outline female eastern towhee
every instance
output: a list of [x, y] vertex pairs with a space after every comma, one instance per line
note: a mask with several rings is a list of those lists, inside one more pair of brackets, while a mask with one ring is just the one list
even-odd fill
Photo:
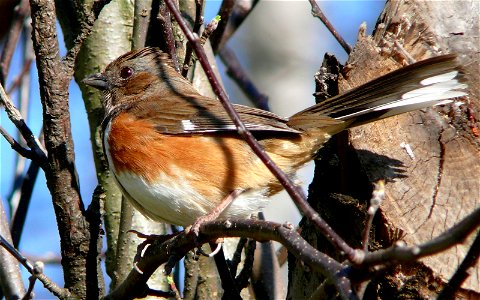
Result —
[[[221, 213], [220, 218], [244, 218], [264, 207], [269, 196], [280, 191], [282, 186], [236, 132], [236, 128], [219, 101], [200, 95], [189, 81], [175, 71], [169, 58], [157, 48], [145, 48], [124, 54], [107, 66], [105, 72], [88, 76], [83, 82], [103, 91], [103, 102], [105, 109], [103, 128], [104, 149], [111, 170], [124, 195], [145, 215], [155, 220], [185, 226], [215, 209], [231, 192], [241, 190], [240, 195]], [[345, 129], [417, 109], [452, 102], [452, 98], [464, 96], [466, 85], [459, 82], [461, 71], [454, 55], [444, 55], [419, 62], [395, 71], [354, 89], [310, 107], [286, 119], [267, 111], [240, 105], [234, 105], [246, 127], [252, 132], [267, 153], [282, 170], [291, 175], [304, 164], [314, 158], [316, 152], [333, 135]]]

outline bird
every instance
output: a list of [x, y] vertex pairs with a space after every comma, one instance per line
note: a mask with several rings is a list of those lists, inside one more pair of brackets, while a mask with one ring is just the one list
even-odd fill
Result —
[[[282, 186], [237, 132], [236, 127], [218, 100], [201, 95], [188, 80], [177, 73], [169, 56], [157, 48], [147, 47], [126, 53], [109, 64], [103, 72], [90, 75], [82, 82], [101, 91], [105, 115], [102, 125], [103, 145], [110, 171], [125, 197], [144, 215], [153, 220], [186, 227], [200, 218], [213, 212], [228, 196], [237, 190], [235, 199], [219, 213], [218, 219], [247, 218], [265, 207], [270, 196], [282, 190]], [[273, 161], [289, 176], [294, 176], [296, 171], [310, 160], [314, 159], [317, 152], [330, 137], [344, 130], [403, 113], [432, 106], [447, 104], [466, 94], [463, 72], [455, 54], [447, 54], [420, 61], [380, 77], [340, 95], [332, 97], [286, 118], [281, 117], [271, 112], [237, 104], [233, 105], [246, 127], [250, 131]]]

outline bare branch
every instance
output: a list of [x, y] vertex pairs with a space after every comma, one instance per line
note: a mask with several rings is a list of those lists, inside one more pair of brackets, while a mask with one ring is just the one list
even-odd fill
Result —
[[313, 16], [319, 18], [322, 22], [332, 34], [335, 38], [340, 44], [348, 55], [352, 50], [351, 46], [347, 43], [335, 29], [333, 26], [323, 13], [322, 11], [315, 1], [316, 0], [309, 0], [310, 3], [312, 7], [312, 11], [311, 12]]
[[0, 60], [0, 84], [3, 85], [5, 84], [13, 54], [15, 49], [23, 27], [25, 19], [28, 15], [30, 11], [29, 2], [28, 0], [22, 0], [15, 8], [13, 19], [12, 23], [10, 27], [9, 33], [6, 39], [3, 50]]
[[131, 256], [127, 254], [130, 248], [128, 235], [132, 225], [134, 210], [133, 206], [126, 197], [122, 195], [120, 220], [117, 240], [116, 251], [117, 256], [114, 262], [114, 270], [117, 270], [111, 275], [112, 282], [111, 286], [116, 287], [122, 279], [121, 276], [127, 275], [129, 265], [127, 261]]
[[[195, 5], [196, 9], [195, 14], [195, 19], [193, 29], [192, 31], [197, 34], [199, 34], [201, 27], [202, 26], [204, 22], [203, 11], [204, 1], [202, 0], [195, 0]], [[182, 67], [182, 76], [186, 78], [188, 73], [188, 71], [191, 65], [192, 53], [192, 48], [188, 42], [187, 44], [184, 61]]]
[[[246, 248], [245, 249], [245, 258], [244, 262], [243, 267], [238, 276], [235, 278], [236, 284], [240, 290], [245, 288], [247, 287], [249, 283], [249, 279], [251, 278], [254, 261], [254, 256], [257, 244], [256, 240], [250, 239], [247, 244]], [[235, 276], [235, 272], [231, 275]]]
[[11, 94], [21, 83], [23, 80], [25, 75], [29, 73], [33, 60], [32, 59], [28, 59], [24, 62], [23, 67], [20, 73], [17, 77], [13, 79], [11, 84], [7, 91], [7, 94]]
[[37, 138], [33, 134], [29, 127], [28, 127], [20, 113], [5, 92], [2, 85], [0, 85], [0, 103], [4, 105], [9, 118], [19, 130], [23, 138], [26, 140], [27, 144], [33, 152], [37, 158], [40, 166], [44, 167], [47, 160], [46, 152]]
[[220, 8], [218, 14], [221, 18], [217, 28], [213, 33], [210, 38], [212, 48], [214, 52], [214, 53], [218, 52], [219, 48], [223, 35], [228, 23], [228, 21], [232, 12], [233, 8], [235, 4], [235, 0], [223, 0]]
[[478, 262], [480, 254], [480, 232], [478, 232], [476, 237], [467, 254], [458, 268], [455, 273], [438, 296], [437, 300], [454, 299], [455, 292], [459, 290], [464, 281], [470, 276], [469, 270], [475, 266]]
[[[297, 232], [277, 223], [251, 220], [229, 220], [225, 221], [215, 221], [202, 224], [200, 228], [200, 241], [208, 241], [215, 240], [220, 237], [245, 237], [252, 238], [258, 241], [269, 240], [274, 240], [286, 245], [289, 251], [308, 266], [331, 280], [344, 298], [354, 297], [349, 279], [345, 277], [348, 272], [341, 271], [349, 266], [344, 266], [328, 256], [318, 251], [301, 238]], [[144, 255], [137, 263], [137, 267], [133, 269], [121, 285], [104, 298], [106, 299], [116, 299], [139, 296], [147, 280], [160, 265], [164, 263], [181, 259], [185, 254], [198, 245], [195, 235], [183, 232], [167, 241], [155, 241], [151, 246], [147, 248]]]
[[166, 3], [162, 3], [160, 7], [157, 19], [160, 21], [163, 31], [163, 35], [167, 48], [167, 50], [174, 64], [175, 69], [178, 71], [180, 70], [177, 55], [173, 33], [172, 24], [171, 20], [170, 13], [165, 4]]
[[148, 29], [150, 22], [150, 16], [152, 5], [152, 0], [144, 1], [136, 0], [134, 4], [134, 21], [132, 39], [132, 50], [141, 48], [146, 45], [146, 41]]
[[269, 110], [268, 97], [264, 94], [259, 91], [253, 82], [248, 76], [243, 69], [234, 52], [228, 47], [224, 46], [219, 52], [220, 58], [227, 68], [226, 72], [237, 84], [245, 94], [252, 102], [256, 107], [266, 110]]
[[[2, 291], [7, 299], [17, 299], [21, 297], [25, 294], [25, 287], [23, 283], [18, 261], [13, 257], [4, 249], [0, 249], [0, 283]], [[0, 235], [4, 242], [10, 245], [11, 238], [8, 221], [5, 210], [3, 206], [3, 203], [0, 199]]]
[[[223, 248], [212, 258], [214, 258], [222, 285], [222, 288], [228, 293], [229, 299], [235, 300], [241, 300], [240, 291], [235, 283], [235, 275], [231, 273], [228, 267], [225, 257], [224, 253]], [[212, 251], [216, 248], [216, 244], [210, 241], [210, 247]]]
[[381, 180], [375, 184], [374, 190], [372, 194], [372, 198], [370, 200], [370, 206], [368, 210], [368, 219], [364, 230], [362, 243], [363, 245], [363, 251], [368, 252], [369, 237], [370, 231], [373, 221], [375, 215], [385, 197], [385, 181]]
[[39, 264], [33, 264], [29, 261], [19, 252], [0, 234], [0, 245], [8, 251], [12, 255], [16, 258], [16, 260], [22, 264], [31, 275], [39, 279], [43, 284], [45, 288], [49, 290], [53, 294], [61, 299], [68, 299], [75, 296], [71, 294], [69, 290], [62, 288], [58, 286], [52, 281], [42, 272], [41, 268], [38, 268]]
[[[192, 47], [190, 46], [190, 42], [188, 42], [187, 45], [187, 50], [185, 56], [185, 58], [182, 69], [182, 76], [186, 77], [188, 73], [189, 68], [193, 65], [196, 60]], [[220, 18], [217, 16], [207, 25], [201, 36], [200, 41], [200, 42], [203, 46], [207, 40], [213, 32], [214, 32], [218, 25]], [[193, 31], [193, 32], [198, 34], [198, 32]]]
[[237, 272], [238, 267], [242, 259], [242, 255], [244, 248], [248, 241], [248, 239], [243, 237], [241, 237], [238, 242], [236, 249], [233, 255], [231, 260], [228, 261], [229, 269], [231, 270], [232, 274], [236, 274]]
[[390, 264], [394, 262], [406, 262], [414, 260], [441, 252], [463, 241], [475, 230], [480, 227], [480, 208], [478, 208], [453, 227], [439, 236], [421, 245], [409, 247], [401, 245], [399, 245], [384, 250], [380, 250], [367, 254], [361, 264], [363, 266], [367, 266], [378, 265], [386, 263]]
[[259, 3], [259, 0], [244, 0], [240, 1], [236, 1], [235, 5], [229, 19], [218, 48], [219, 51], [223, 49], [225, 44], [236, 31], [238, 28], [253, 10], [255, 6]]
[[65, 283], [65, 287], [72, 290], [80, 298], [86, 298], [88, 293], [90, 297], [102, 293], [103, 280], [97, 258], [100, 254], [99, 246], [100, 238], [98, 221], [95, 214], [86, 212], [80, 194], [78, 177], [76, 168], [69, 110], [69, 85], [73, 75], [74, 62], [80, 43], [86, 35], [90, 27], [90, 23], [83, 24], [81, 32], [76, 39], [77, 44], [73, 45], [67, 57], [62, 61], [57, 37], [55, 0], [31, 0], [32, 32], [33, 47], [35, 51], [39, 79], [40, 93], [43, 110], [43, 120], [45, 139], [45, 146], [48, 150], [48, 163], [45, 168], [47, 186], [51, 194], [60, 238]]
[[32, 160], [36, 158], [32, 150], [25, 148], [19, 143], [1, 126], [0, 127], [0, 133], [10, 145], [12, 149], [16, 151], [16, 152], [24, 157]]
[[11, 221], [11, 227], [12, 241], [14, 246], [18, 247], [25, 222], [26, 217], [32, 194], [34, 185], [39, 171], [40, 166], [36, 161], [32, 161], [25, 175], [22, 179], [20, 185], [20, 194], [19, 198], [18, 205]]

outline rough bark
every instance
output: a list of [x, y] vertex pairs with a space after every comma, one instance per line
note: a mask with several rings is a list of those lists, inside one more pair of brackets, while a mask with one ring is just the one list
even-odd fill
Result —
[[76, 172], [73, 142], [71, 133], [68, 96], [68, 86], [73, 73], [72, 61], [67, 59], [62, 61], [59, 55], [59, 49], [56, 28], [56, 12], [53, 1], [43, 0], [30, 0], [33, 32], [32, 36], [37, 63], [43, 112], [43, 122], [45, 137], [45, 146], [48, 152], [48, 164], [45, 169], [47, 185], [51, 193], [61, 241], [62, 266], [64, 271], [65, 287], [80, 298], [96, 298], [103, 293], [101, 289], [103, 281], [98, 258], [101, 246], [99, 242], [100, 220], [95, 213], [91, 214], [85, 210], [79, 191], [79, 184]]
[[[353, 129], [347, 134], [338, 136], [321, 151], [322, 160], [318, 162], [314, 181], [310, 188], [310, 200], [338, 232], [354, 246], [358, 247], [365, 219], [365, 212], [371, 192], [371, 183], [382, 178], [387, 179], [387, 196], [376, 219], [370, 249], [389, 246], [400, 238], [410, 245], [424, 242], [442, 233], [479, 206], [480, 182], [477, 175], [480, 171], [478, 125], [479, 94], [478, 19], [479, 3], [475, 1], [389, 1], [379, 19], [374, 35], [367, 37], [361, 35], [339, 79], [340, 93], [407, 64], [407, 58], [399, 49], [398, 44], [416, 60], [447, 53], [458, 53], [466, 72], [466, 78], [470, 87], [469, 96], [462, 107], [453, 105], [442, 108], [432, 108], [395, 117]], [[386, 276], [371, 283], [367, 293], [374, 293], [384, 299], [407, 297], [434, 298], [454, 272], [468, 250], [471, 240], [462, 245], [457, 246], [444, 253], [424, 259], [420, 262], [400, 266], [389, 272]], [[291, 258], [290, 265], [291, 290], [297, 292], [289, 294], [291, 299], [311, 294], [322, 280], [318, 276], [295, 267], [294, 262]], [[480, 269], [477, 265], [463, 286], [462, 295], [471, 297], [480, 291], [479, 280]], [[303, 234], [311, 242], [330, 253], [335, 251], [305, 223]], [[400, 145], [403, 141], [412, 148], [415, 158], [410, 157]]]
[[[378, 27], [372, 39], [360, 38], [355, 51], [349, 58], [349, 63], [355, 63], [355, 69], [348, 73], [348, 79], [339, 83], [342, 90], [355, 86], [388, 70], [397, 67], [402, 57], [392, 44], [396, 40], [414, 59], [419, 60], [444, 53], [457, 53], [465, 68], [467, 81], [470, 87], [467, 102], [462, 107], [450, 106], [427, 109], [423, 112], [417, 112], [382, 121], [350, 131], [350, 142], [358, 151], [360, 163], [370, 182], [384, 177], [393, 181], [387, 185], [388, 196], [382, 207], [382, 217], [390, 230], [403, 230], [407, 244], [414, 244], [424, 242], [442, 233], [478, 207], [480, 196], [480, 182], [475, 174], [480, 174], [480, 142], [469, 125], [478, 126], [478, 120], [469, 120], [470, 115], [478, 116], [480, 83], [478, 69], [480, 60], [478, 55], [479, 47], [479, 5], [478, 1], [449, 1], [435, 2], [425, 1], [411, 2], [393, 1], [388, 3], [380, 19], [384, 27]], [[455, 247], [445, 253], [424, 259], [422, 263], [433, 272], [433, 279], [448, 280], [459, 265], [471, 244], [471, 240], [463, 245]], [[405, 178], [397, 179], [383, 163], [368, 154], [370, 150], [401, 162], [400, 168]], [[480, 268], [476, 267], [463, 287], [480, 292]], [[414, 160], [399, 146], [403, 142], [409, 144], [415, 155]]]
[[[113, 1], [103, 8], [88, 39], [84, 42], [82, 50], [79, 54], [75, 77], [76, 81], [80, 82], [88, 75], [103, 70], [109, 62], [130, 49], [131, 44], [130, 40], [133, 15], [133, 6], [128, 1]], [[103, 108], [101, 102], [101, 93], [88, 89], [84, 85], [80, 84], [82, 92], [90, 126], [90, 132], [98, 182], [103, 189], [105, 194], [104, 210], [105, 209], [104, 219], [106, 230], [107, 243], [106, 268], [109, 275], [115, 284], [117, 277], [122, 277], [115, 268], [117, 259], [117, 241], [119, 234], [122, 195], [108, 171], [108, 166], [103, 154], [100, 128], [100, 124], [103, 118]], [[63, 31], [71, 30], [66, 22], [63, 26]], [[124, 255], [120, 257], [127, 259], [129, 255]]]

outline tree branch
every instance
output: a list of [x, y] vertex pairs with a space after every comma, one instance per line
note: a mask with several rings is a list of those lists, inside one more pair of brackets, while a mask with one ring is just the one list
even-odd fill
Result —
[[259, 0], [243, 0], [241, 1], [236, 1], [235, 5], [230, 15], [228, 22], [221, 39], [217, 52], [221, 51], [226, 43], [253, 10], [255, 6], [259, 3]]
[[[97, 243], [99, 235], [94, 227], [90, 233], [90, 224], [85, 215], [85, 210], [80, 194], [70, 124], [68, 90], [70, 81], [73, 74], [73, 65], [79, 45], [73, 46], [69, 55], [63, 63], [60, 57], [57, 36], [55, 2], [51, 0], [31, 0], [32, 32], [33, 43], [36, 56], [39, 79], [41, 100], [43, 109], [43, 122], [45, 138], [45, 145], [48, 150], [48, 164], [45, 169], [47, 185], [52, 196], [61, 243], [62, 263], [64, 273], [65, 287], [81, 298], [94, 297], [99, 297], [102, 278], [97, 259], [98, 255]], [[88, 30], [88, 25], [82, 25], [81, 33], [76, 41], [83, 40], [84, 36], [83, 29]]]
[[454, 298], [455, 292], [459, 290], [465, 280], [470, 276], [469, 271], [472, 268], [478, 263], [480, 252], [480, 232], [478, 232], [476, 237], [467, 254], [455, 273], [438, 296], [437, 300], [452, 299]]
[[40, 268], [35, 266], [39, 264], [33, 264], [19, 252], [0, 234], [0, 245], [16, 258], [16, 260], [22, 264], [31, 275], [36, 277], [43, 283], [44, 287], [54, 294], [56, 296], [61, 299], [70, 299], [75, 296], [67, 289], [62, 288], [57, 285], [44, 274], [43, 273]]
[[25, 122], [23, 118], [18, 110], [14, 105], [11, 100], [7, 95], [2, 85], [0, 85], [0, 103], [4, 105], [6, 111], [9, 118], [21, 133], [22, 137], [26, 140], [27, 144], [33, 152], [40, 165], [44, 168], [47, 161], [47, 157], [46, 152], [41, 145], [39, 141], [32, 132]]
[[316, 0], [309, 0], [310, 3], [312, 7], [312, 11], [311, 11], [313, 16], [319, 18], [322, 22], [332, 34], [335, 38], [340, 44], [348, 55], [352, 50], [351, 46], [346, 42], [336, 30], [330, 22], [323, 13], [322, 11], [315, 1]]
[[[200, 227], [200, 234], [198, 238], [202, 242], [214, 240], [221, 237], [248, 237], [258, 241], [275, 240], [285, 245], [289, 251], [314, 270], [321, 273], [335, 284], [341, 295], [345, 298], [354, 297], [349, 279], [345, 277], [348, 272], [341, 270], [347, 270], [349, 266], [344, 266], [333, 259], [315, 249], [302, 239], [297, 232], [277, 223], [251, 220], [228, 220], [226, 221], [216, 221], [204, 223]], [[142, 291], [142, 287], [146, 287], [146, 282], [153, 272], [162, 264], [171, 261], [178, 261], [188, 252], [199, 245], [196, 236], [183, 232], [164, 243], [155, 241], [145, 252], [123, 283], [116, 289], [104, 298], [107, 299], [129, 299], [138, 296]]]
[[29, 3], [28, 0], [23, 0], [15, 7], [14, 14], [12, 24], [11, 24], [8, 35], [6, 39], [0, 60], [0, 84], [3, 85], [5, 84], [13, 54], [15, 49], [23, 27], [25, 19], [28, 15], [30, 11]]
[[146, 46], [146, 42], [148, 29], [150, 22], [150, 17], [152, 6], [152, 0], [145, 1], [143, 0], [135, 0], [134, 7], [134, 21], [132, 37], [132, 50], [141, 48]]
[[162, 31], [165, 42], [166, 43], [167, 51], [171, 58], [173, 63], [176, 70], [179, 71], [179, 63], [177, 58], [177, 54], [175, 44], [171, 19], [169, 11], [164, 3], [162, 3], [159, 10], [158, 17], [157, 17], [160, 22], [162, 26]]
[[[24, 296], [25, 292], [25, 287], [22, 281], [22, 278], [19, 266], [17, 260], [8, 253], [5, 249], [0, 249], [0, 284], [2, 292], [5, 296], [6, 299], [18, 299]], [[2, 240], [0, 243], [5, 243], [10, 245], [11, 238], [8, 221], [5, 210], [3, 206], [3, 203], [0, 199], [0, 236]]]
[[441, 252], [457, 244], [462, 242], [475, 230], [480, 227], [480, 208], [477, 209], [457, 224], [439, 236], [421, 245], [409, 247], [400, 245], [394, 246], [384, 250], [380, 250], [367, 254], [361, 264], [362, 267], [377, 265], [388, 263], [388, 264], [402, 262], [407, 262], [416, 260], [420, 258]]
[[[218, 14], [221, 18], [217, 28], [213, 33], [210, 38], [212, 48], [214, 53], [218, 52], [221, 41], [223, 37], [224, 32], [226, 28], [236, 0], [223, 0], [220, 8]], [[184, 31], [186, 35], [188, 34]]]
[[33, 151], [29, 149], [25, 148], [19, 143], [1, 126], [0, 127], [0, 133], [10, 145], [12, 149], [22, 156], [29, 159], [33, 160], [37, 158], [36, 157]]
[[225, 46], [220, 49], [219, 54], [222, 61], [226, 67], [226, 72], [237, 84], [240, 88], [255, 106], [264, 110], [269, 110], [268, 100], [268, 96], [260, 92], [252, 81], [243, 69], [234, 52], [228, 47]]

